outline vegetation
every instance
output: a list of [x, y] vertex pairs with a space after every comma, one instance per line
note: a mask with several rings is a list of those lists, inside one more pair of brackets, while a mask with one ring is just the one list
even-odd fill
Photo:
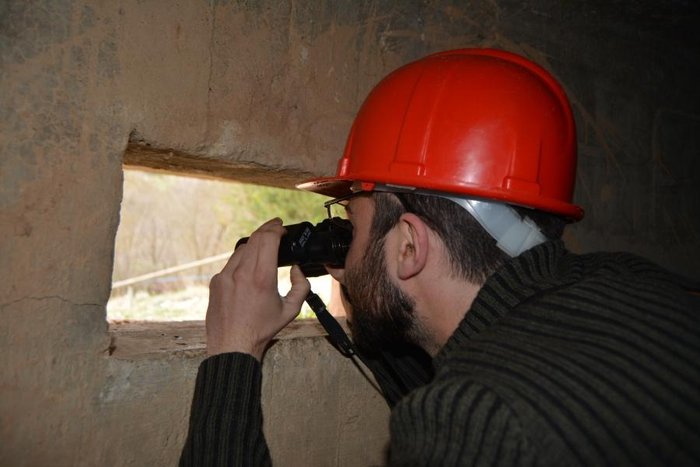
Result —
[[[280, 217], [286, 225], [308, 220], [319, 223], [325, 216], [322, 197], [305, 192], [244, 184], [132, 170], [124, 170], [124, 188], [120, 223], [116, 239], [113, 283], [174, 266], [232, 251], [238, 239], [249, 234], [262, 223], [273, 217]], [[114, 289], [108, 305], [109, 319], [203, 319], [206, 305], [209, 278], [222, 268], [225, 260], [124, 287]], [[288, 271], [280, 270], [280, 289], [288, 288]], [[330, 294], [319, 290], [322, 295]]]

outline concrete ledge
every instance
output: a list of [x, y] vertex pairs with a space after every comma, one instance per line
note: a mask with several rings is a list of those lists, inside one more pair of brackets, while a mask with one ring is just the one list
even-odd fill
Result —
[[[170, 358], [174, 356], [184, 358], [202, 358], [206, 352], [206, 335], [204, 321], [161, 322], [131, 321], [111, 322], [109, 332], [110, 337], [109, 356], [117, 359], [132, 360]], [[327, 333], [316, 319], [303, 319], [293, 321], [277, 335], [275, 340], [286, 340], [290, 339], [327, 336]], [[337, 319], [346, 332], [349, 332], [344, 318]]]
[[293, 188], [298, 183], [318, 175], [303, 170], [286, 167], [264, 165], [253, 161], [227, 160], [211, 156], [195, 156], [173, 149], [155, 147], [145, 142], [129, 142], [123, 157], [123, 162], [125, 166], [167, 171], [169, 173], [177, 173], [185, 175], [219, 180], [224, 179], [246, 183], [277, 186], [283, 188]]

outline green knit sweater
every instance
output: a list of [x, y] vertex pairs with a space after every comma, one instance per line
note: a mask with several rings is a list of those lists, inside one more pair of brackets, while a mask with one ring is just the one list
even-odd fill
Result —
[[[641, 258], [626, 254], [573, 255], [565, 251], [561, 242], [550, 242], [535, 248], [510, 261], [487, 281], [461, 324], [433, 362], [435, 374], [414, 358], [393, 359], [386, 356], [370, 365], [392, 406], [390, 465], [700, 465], [700, 300], [686, 290], [690, 285]], [[270, 459], [262, 432], [260, 401], [261, 369], [255, 358], [242, 354], [224, 354], [203, 361], [197, 379], [187, 442], [182, 454], [181, 465], [269, 465]]]

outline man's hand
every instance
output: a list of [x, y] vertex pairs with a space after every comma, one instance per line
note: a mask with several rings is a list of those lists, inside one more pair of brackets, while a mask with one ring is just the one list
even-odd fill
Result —
[[250, 237], [247, 243], [238, 247], [221, 272], [211, 279], [209, 303], [206, 317], [207, 351], [209, 355], [231, 352], [241, 352], [251, 354], [260, 361], [267, 346], [274, 336], [298, 315], [302, 304], [310, 289], [310, 284], [297, 265], [291, 269], [291, 289], [285, 297], [280, 296], [277, 287], [277, 258], [280, 239], [285, 232], [280, 219], [273, 219], [260, 226]]

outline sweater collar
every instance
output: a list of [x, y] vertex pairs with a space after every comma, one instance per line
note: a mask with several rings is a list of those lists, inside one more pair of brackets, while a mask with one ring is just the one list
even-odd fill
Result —
[[503, 265], [487, 280], [479, 291], [472, 305], [456, 330], [435, 358], [434, 364], [437, 368], [443, 359], [455, 349], [460, 347], [497, 322], [512, 309], [535, 295], [568, 282], [560, 273], [565, 259], [572, 256], [566, 250], [561, 240], [546, 242], [531, 249], [512, 259]]

